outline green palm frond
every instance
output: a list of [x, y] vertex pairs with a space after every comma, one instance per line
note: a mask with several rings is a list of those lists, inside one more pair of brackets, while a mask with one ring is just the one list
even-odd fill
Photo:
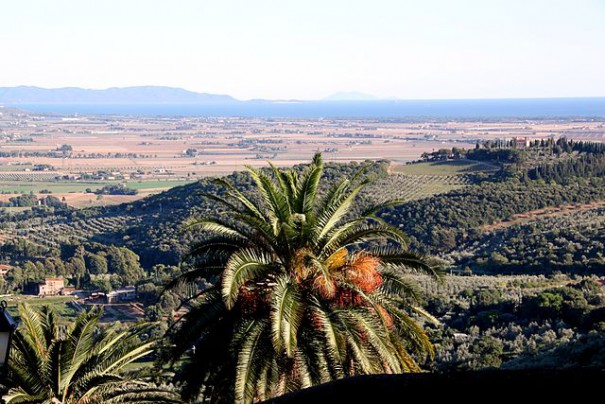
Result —
[[296, 208], [296, 212], [303, 214], [308, 214], [312, 212], [315, 206], [317, 193], [318, 193], [320, 179], [323, 172], [323, 162], [320, 152], [314, 155], [312, 163], [305, 170], [301, 176], [297, 187]]
[[284, 194], [280, 192], [273, 182], [269, 177], [253, 167], [245, 166], [248, 172], [255, 183], [265, 203], [265, 208], [267, 209], [274, 221], [283, 222], [287, 222], [291, 213], [289, 204]]
[[256, 390], [256, 382], [262, 366], [262, 338], [267, 326], [266, 322], [262, 321], [253, 321], [248, 324], [240, 331], [242, 340], [237, 362], [237, 370], [235, 382], [235, 403], [249, 403], [254, 401]]
[[273, 164], [269, 162], [270, 167], [282, 193], [286, 195], [286, 199], [290, 205], [290, 211], [296, 211], [295, 206], [291, 203], [297, 199], [298, 191], [298, 187], [297, 182], [298, 178], [295, 173], [291, 170], [284, 171], [280, 170]]
[[223, 274], [222, 285], [222, 292], [227, 308], [232, 308], [238, 297], [240, 287], [246, 283], [253, 280], [262, 274], [270, 271], [275, 267], [275, 263], [270, 255], [265, 252], [254, 249], [242, 249], [233, 254], [227, 263]]
[[321, 251], [321, 256], [326, 257], [338, 249], [347, 246], [351, 246], [381, 239], [390, 240], [398, 243], [401, 245], [406, 245], [408, 241], [408, 237], [400, 230], [389, 225], [372, 223], [368, 223], [366, 218], [351, 220], [335, 229], [330, 233], [325, 241]]
[[136, 327], [128, 331], [118, 332], [112, 327], [100, 332], [99, 325], [101, 310], [95, 309], [82, 313], [63, 332], [59, 332], [59, 319], [49, 306], [36, 309], [27, 305], [20, 305], [19, 310], [20, 317], [26, 321], [16, 330], [14, 338], [14, 348], [9, 362], [11, 383], [17, 387], [11, 389], [2, 399], [8, 404], [27, 403], [125, 402], [179, 402], [178, 395], [169, 389], [163, 388], [138, 380], [136, 376], [122, 371], [125, 366], [150, 354], [153, 350], [154, 342], [141, 343], [139, 338], [142, 332], [148, 332], [150, 326]]
[[362, 217], [374, 217], [378, 213], [383, 210], [390, 207], [395, 207], [403, 204], [408, 201], [405, 199], [392, 199], [394, 200], [385, 201], [371, 206], [365, 209], [361, 214]]
[[424, 330], [415, 320], [420, 316], [430, 321], [435, 320], [419, 306], [421, 296], [409, 273], [422, 273], [441, 280], [442, 272], [428, 257], [416, 254], [408, 248], [408, 236], [376, 215], [383, 209], [398, 204], [402, 201], [387, 201], [365, 209], [356, 206], [361, 192], [373, 181], [367, 175], [370, 164], [366, 163], [350, 178], [342, 178], [330, 187], [321, 186], [324, 170], [322, 158], [318, 152], [307, 167], [282, 170], [271, 164], [269, 171], [247, 167], [248, 174], [256, 187], [254, 196], [247, 196], [225, 180], [217, 181], [227, 189], [222, 196], [208, 196], [226, 209], [215, 218], [197, 220], [199, 233], [186, 261], [194, 268], [167, 285], [174, 288], [180, 282], [200, 285], [203, 278], [221, 281], [217, 288], [192, 294], [183, 302], [189, 310], [169, 331], [174, 346], [169, 350], [173, 364], [182, 364], [174, 379], [180, 384], [185, 397], [216, 403], [225, 401], [243, 403], [266, 400], [293, 390], [352, 375], [420, 371], [419, 360], [434, 356], [434, 350]]
[[214, 219], [193, 219], [188, 221], [184, 224], [184, 228], [188, 230], [195, 228], [199, 229], [199, 230], [211, 232], [222, 236], [243, 239], [248, 239], [241, 231], [225, 221], [216, 218]]
[[362, 181], [361, 183], [339, 198], [333, 201], [323, 212], [321, 216], [318, 216], [317, 223], [317, 239], [321, 241], [349, 212], [357, 196], [361, 191], [370, 181]]
[[227, 181], [221, 178], [213, 180], [216, 184], [224, 186], [228, 189], [227, 196], [231, 198], [244, 207], [244, 211], [248, 213], [252, 216], [256, 217], [261, 220], [266, 219], [262, 212], [262, 208], [256, 205], [252, 200], [248, 198]]
[[272, 301], [271, 322], [272, 327], [273, 344], [277, 353], [281, 353], [283, 349], [288, 357], [292, 357], [297, 347], [297, 338], [300, 324], [302, 320], [304, 308], [301, 295], [295, 282], [292, 281], [288, 275], [284, 274], [277, 279]]
[[419, 302], [421, 299], [420, 292], [417, 284], [408, 278], [404, 276], [398, 271], [391, 269], [384, 269], [380, 272], [384, 281], [380, 288], [383, 293], [388, 296], [395, 297], [409, 301]]
[[379, 257], [385, 266], [385, 267], [389, 268], [405, 270], [411, 270], [429, 275], [437, 280], [443, 280], [445, 273], [442, 268], [432, 263], [428, 257], [416, 253], [399, 247], [381, 246], [382, 247], [370, 248], [367, 250], [369, 253]]
[[313, 297], [309, 300], [311, 300], [310, 310], [315, 321], [319, 327], [320, 331], [323, 335], [324, 342], [323, 346], [330, 357], [337, 363], [342, 363], [342, 340], [338, 337], [339, 331], [336, 325], [330, 317], [330, 310], [324, 307], [317, 298]]

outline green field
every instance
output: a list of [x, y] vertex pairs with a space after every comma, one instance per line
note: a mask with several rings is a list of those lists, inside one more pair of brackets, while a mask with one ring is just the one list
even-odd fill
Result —
[[32, 170], [33, 166], [34, 165], [29, 164], [26, 164], [22, 165], [0, 165], [0, 172], [6, 171], [10, 171], [12, 172], [17, 171], [21, 171], [25, 172], [28, 169]]
[[189, 184], [196, 181], [186, 180], [177, 181], [161, 180], [143, 180], [139, 181], [128, 181], [125, 183], [127, 187], [139, 190], [151, 189], [162, 188], [170, 188], [184, 185]]
[[67, 302], [74, 300], [74, 297], [66, 296], [41, 297], [25, 295], [11, 295], [13, 296], [2, 298], [7, 301], [7, 303], [9, 312], [15, 316], [17, 315], [17, 307], [19, 303], [26, 303], [29, 305], [34, 306], [49, 305], [53, 307], [57, 313], [65, 317], [74, 317], [76, 314], [76, 310], [72, 307], [67, 305]]
[[48, 190], [55, 193], [83, 192], [88, 188], [95, 190], [113, 182], [103, 182], [99, 181], [95, 182], [75, 182], [39, 181], [30, 182], [10, 181], [0, 181], [0, 192], [28, 193], [31, 192], [37, 193], [43, 190]]
[[394, 172], [410, 175], [448, 175], [467, 174], [475, 172], [492, 172], [499, 169], [497, 166], [472, 160], [451, 160], [449, 161], [427, 162], [401, 165], [394, 168]]
[[[74, 181], [35, 181], [31, 182], [11, 181], [0, 181], [0, 192], [9, 193], [27, 193], [31, 192], [38, 193], [42, 190], [48, 190], [54, 193], [84, 192], [88, 188], [95, 190], [107, 185], [123, 183], [122, 181], [88, 181], [84, 182]], [[191, 183], [192, 181], [140, 180], [142, 181], [129, 181], [125, 183], [127, 187], [139, 190], [163, 188], [170, 188]]]
[[378, 201], [398, 199], [408, 201], [426, 198], [437, 194], [444, 193], [467, 186], [471, 183], [467, 175], [462, 174], [438, 175], [431, 175], [421, 174], [413, 175], [396, 172], [372, 184], [368, 190], [369, 194]]

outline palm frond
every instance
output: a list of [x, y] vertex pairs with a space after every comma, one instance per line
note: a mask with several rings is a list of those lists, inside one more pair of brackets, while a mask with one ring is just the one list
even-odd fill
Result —
[[242, 249], [233, 254], [227, 263], [223, 274], [222, 285], [222, 292], [227, 308], [231, 309], [237, 300], [240, 287], [249, 281], [253, 280], [262, 274], [272, 271], [276, 266], [271, 256], [264, 251], [260, 251], [255, 249]]
[[320, 153], [316, 153], [311, 164], [307, 168], [301, 176], [297, 191], [296, 206], [298, 213], [307, 214], [313, 211], [319, 187], [319, 182], [323, 173], [323, 162]]
[[399, 247], [381, 246], [382, 247], [369, 248], [367, 251], [371, 254], [380, 257], [385, 267], [403, 270], [411, 270], [429, 275], [437, 280], [442, 280], [445, 274], [441, 267], [432, 264], [428, 257], [416, 253]]
[[322, 215], [318, 217], [317, 224], [317, 239], [321, 243], [322, 239], [341, 221], [350, 210], [355, 199], [359, 193], [370, 181], [364, 180], [357, 186], [341, 197], [335, 200], [324, 210]]
[[298, 329], [302, 320], [304, 308], [301, 295], [295, 282], [292, 281], [288, 275], [284, 274], [277, 279], [275, 287], [273, 291], [272, 299], [271, 322], [273, 345], [277, 353], [284, 351], [288, 357], [293, 357], [297, 347], [297, 341]]
[[289, 204], [284, 194], [278, 191], [273, 182], [269, 177], [253, 167], [246, 166], [246, 168], [256, 185], [265, 203], [265, 207], [268, 209], [272, 216], [280, 222], [287, 222], [291, 213]]
[[242, 205], [245, 211], [261, 220], [266, 219], [262, 211], [252, 200], [247, 197], [226, 180], [219, 178], [214, 180], [214, 183], [226, 187], [229, 191], [227, 195]]
[[50, 307], [34, 308], [23, 304], [19, 308], [21, 318], [26, 320], [16, 331], [14, 337], [14, 347], [9, 364], [11, 381], [19, 387], [11, 389], [3, 398], [6, 403], [27, 403], [124, 402], [143, 402], [162, 401], [174, 403], [179, 402], [178, 396], [170, 391], [136, 379], [136, 375], [120, 374], [123, 367], [153, 352], [153, 340], [141, 344], [139, 336], [144, 332], [148, 332], [152, 325], [135, 327], [128, 331], [116, 332], [115, 327], [99, 332], [98, 323], [102, 310], [96, 309], [80, 313], [74, 322], [63, 331], [59, 332], [59, 318]]
[[227, 237], [237, 238], [247, 240], [247, 237], [238, 229], [224, 221], [217, 218], [213, 219], [201, 219], [193, 218], [188, 220], [184, 224], [184, 228], [188, 230], [195, 228], [204, 231], [215, 233], [222, 236]]
[[395, 207], [403, 204], [409, 201], [403, 198], [401, 199], [396, 199], [385, 201], [378, 203], [366, 208], [361, 214], [362, 217], [372, 217], [381, 211], [390, 207]]
[[254, 401], [256, 390], [256, 381], [261, 368], [263, 355], [260, 351], [262, 351], [262, 337], [267, 324], [263, 321], [252, 321], [244, 327], [241, 332], [243, 340], [238, 355], [236, 379], [235, 380], [235, 403], [249, 403]]

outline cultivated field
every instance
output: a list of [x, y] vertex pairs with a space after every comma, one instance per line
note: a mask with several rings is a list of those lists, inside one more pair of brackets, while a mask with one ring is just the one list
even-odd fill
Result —
[[[449, 122], [445, 121], [423, 122], [384, 120], [295, 119], [185, 118], [98, 116], [50, 116], [7, 110], [0, 114], [0, 193], [10, 194], [50, 192], [76, 207], [126, 202], [210, 175], [222, 175], [241, 170], [244, 165], [265, 166], [268, 159], [278, 166], [287, 166], [308, 161], [315, 151], [322, 151], [327, 161], [362, 161], [368, 159], [389, 159], [397, 165], [392, 172], [408, 175], [423, 175], [453, 177], [449, 179], [428, 179], [433, 182], [459, 186], [459, 176], [470, 171], [490, 171], [494, 167], [474, 162], [460, 162], [455, 165], [432, 163], [411, 166], [405, 163], [419, 158], [422, 153], [451, 147], [470, 148], [479, 140], [517, 137], [542, 138], [563, 136], [583, 140], [603, 141], [605, 137], [604, 123], [592, 120], [583, 122], [571, 121]], [[109, 184], [120, 184], [139, 190], [139, 196], [105, 196], [99, 199], [86, 189], [93, 191]]]
[[455, 160], [453, 161], [448, 161], [426, 162], [413, 164], [399, 165], [394, 166], [392, 172], [410, 175], [426, 175], [445, 176], [458, 175], [476, 172], [494, 172], [499, 168], [490, 164], [475, 161], [465, 160]]

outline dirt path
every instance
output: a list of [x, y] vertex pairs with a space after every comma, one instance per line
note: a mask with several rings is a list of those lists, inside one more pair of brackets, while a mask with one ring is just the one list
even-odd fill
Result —
[[513, 215], [510, 220], [497, 222], [487, 225], [482, 226], [481, 231], [484, 232], [491, 232], [517, 225], [522, 224], [542, 218], [560, 216], [570, 214], [576, 212], [580, 212], [602, 207], [605, 207], [605, 199], [587, 204], [574, 204], [549, 207]]

